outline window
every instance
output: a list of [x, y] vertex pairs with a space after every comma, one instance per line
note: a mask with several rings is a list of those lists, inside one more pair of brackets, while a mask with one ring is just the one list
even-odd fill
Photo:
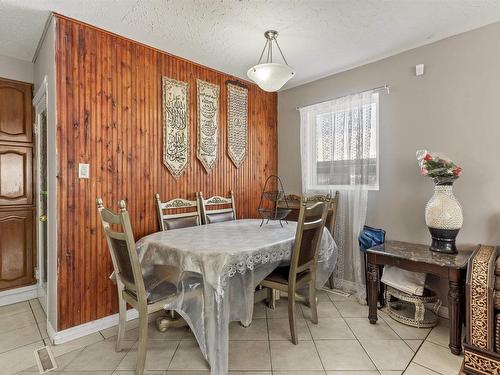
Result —
[[369, 91], [306, 107], [301, 109], [301, 151], [303, 186], [305, 192], [310, 191], [343, 190], [362, 187], [366, 189], [377, 190], [379, 185], [378, 176], [378, 93]]

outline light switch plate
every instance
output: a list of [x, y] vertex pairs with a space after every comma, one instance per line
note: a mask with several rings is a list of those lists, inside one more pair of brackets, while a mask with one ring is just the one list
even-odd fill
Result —
[[415, 74], [416, 76], [420, 76], [424, 74], [424, 64], [419, 64], [415, 66]]
[[79, 178], [82, 179], [87, 179], [89, 178], [90, 170], [89, 164], [85, 164], [81, 163], [79, 165]]

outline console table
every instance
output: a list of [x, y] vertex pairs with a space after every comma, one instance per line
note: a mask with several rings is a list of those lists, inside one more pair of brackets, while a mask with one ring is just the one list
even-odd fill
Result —
[[449, 346], [452, 353], [457, 355], [461, 353], [462, 349], [461, 341], [464, 316], [463, 312], [464, 302], [464, 289], [467, 263], [475, 248], [464, 246], [458, 249], [458, 254], [443, 254], [430, 251], [428, 245], [417, 244], [395, 241], [386, 241], [385, 243], [367, 250], [367, 277], [369, 314], [368, 318], [373, 325], [377, 323], [377, 299], [380, 279], [379, 270], [379, 265], [391, 265], [410, 271], [432, 274], [448, 280], [449, 285], [448, 298], [450, 325], [450, 341]]

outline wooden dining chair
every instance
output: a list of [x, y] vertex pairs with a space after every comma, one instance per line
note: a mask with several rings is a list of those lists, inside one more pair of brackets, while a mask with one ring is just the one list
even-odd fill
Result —
[[291, 256], [290, 265], [286, 267], [278, 267], [261, 282], [261, 286], [269, 288], [269, 300], [273, 299], [273, 290], [286, 292], [288, 297], [288, 311], [292, 342], [298, 344], [295, 319], [295, 313], [296, 291], [307, 284], [309, 288], [309, 303], [312, 314], [312, 323], [318, 324], [316, 289], [316, 279], [317, 261], [328, 209], [327, 203], [323, 202], [319, 202], [309, 205], [304, 201], [301, 205], [297, 226], [294, 245]]
[[316, 195], [305, 197], [305, 198], [298, 195], [292, 194], [287, 195], [278, 201], [277, 206], [283, 208], [288, 208], [293, 211], [287, 216], [288, 220], [297, 222], [301, 203], [305, 201], [310, 205], [316, 202], [326, 202], [328, 205], [328, 213], [325, 225], [334, 238], [334, 234], [337, 216], [337, 210], [339, 198], [339, 193], [337, 190], [333, 198], [330, 194], [326, 195]]
[[[335, 239], [335, 229], [337, 217], [337, 210], [340, 196], [337, 190], [333, 198], [330, 194], [326, 195], [315, 195], [307, 198], [307, 203], [316, 202], [326, 202], [328, 205], [328, 214], [326, 220], [325, 225], [334, 239]], [[328, 282], [330, 289], [334, 289], [334, 272], [329, 276]]]
[[[118, 335], [116, 345], [116, 350], [121, 351], [125, 333], [126, 311], [127, 302], [139, 312], [139, 346], [136, 370], [136, 375], [143, 375], [146, 357], [148, 334], [148, 314], [162, 310], [166, 303], [172, 303], [177, 297], [177, 280], [179, 280], [179, 271], [176, 267], [163, 266], [153, 270], [144, 276], [138, 258], [135, 242], [129, 217], [126, 207], [125, 201], [121, 200], [119, 204], [120, 211], [116, 213], [104, 207], [101, 197], [96, 199], [97, 206], [101, 219], [110, 252], [117, 284], [119, 305], [119, 316]], [[177, 321], [171, 326], [182, 326], [186, 324], [181, 321]]]
[[[159, 193], [155, 193], [155, 198], [160, 229], [163, 231], [201, 225], [202, 221], [201, 214], [201, 206], [197, 195], [194, 201], [178, 198], [173, 199], [166, 202], [161, 202]], [[186, 212], [176, 213], [169, 213], [167, 212], [177, 211], [181, 209]], [[194, 207], [195, 211], [192, 211]]]
[[[230, 191], [230, 196], [227, 198], [219, 196], [214, 196], [207, 199], [204, 199], [201, 192], [198, 193], [198, 199], [200, 203], [201, 209], [202, 214], [203, 224], [212, 224], [212, 223], [236, 220], [236, 213], [234, 197], [233, 191]], [[225, 208], [212, 208], [215, 206], [230, 206]]]
[[[300, 196], [292, 194], [286, 196], [286, 201], [287, 207], [293, 211], [286, 217], [289, 221], [297, 221], [301, 202], [306, 201], [308, 205], [318, 202], [326, 202], [328, 205], [328, 212], [325, 225], [334, 239], [335, 239], [335, 229], [337, 218], [338, 206], [340, 194], [337, 190], [333, 198], [330, 194], [326, 195], [315, 195], [304, 198]], [[329, 277], [328, 282], [330, 289], [334, 289], [334, 275], [333, 272]], [[283, 198], [282, 200], [278, 201], [278, 207], [285, 207], [285, 202]]]
[[339, 193], [337, 190], [333, 198], [330, 194], [326, 195], [316, 195], [310, 196], [306, 198], [306, 203], [311, 204], [317, 202], [324, 202], [328, 204], [328, 212], [325, 224], [326, 227], [329, 231], [333, 238], [335, 238], [335, 228], [337, 216], [337, 210], [339, 198]]
[[287, 221], [297, 221], [299, 215], [301, 204], [303, 200], [302, 196], [293, 194], [288, 194], [279, 198], [276, 204], [278, 208], [290, 209], [292, 211], [286, 216]]

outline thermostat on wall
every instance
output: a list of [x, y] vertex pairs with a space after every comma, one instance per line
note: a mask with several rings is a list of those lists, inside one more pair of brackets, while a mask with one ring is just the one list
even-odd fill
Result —
[[79, 178], [82, 179], [88, 179], [89, 177], [90, 171], [89, 164], [84, 164], [80, 163], [79, 166]]

